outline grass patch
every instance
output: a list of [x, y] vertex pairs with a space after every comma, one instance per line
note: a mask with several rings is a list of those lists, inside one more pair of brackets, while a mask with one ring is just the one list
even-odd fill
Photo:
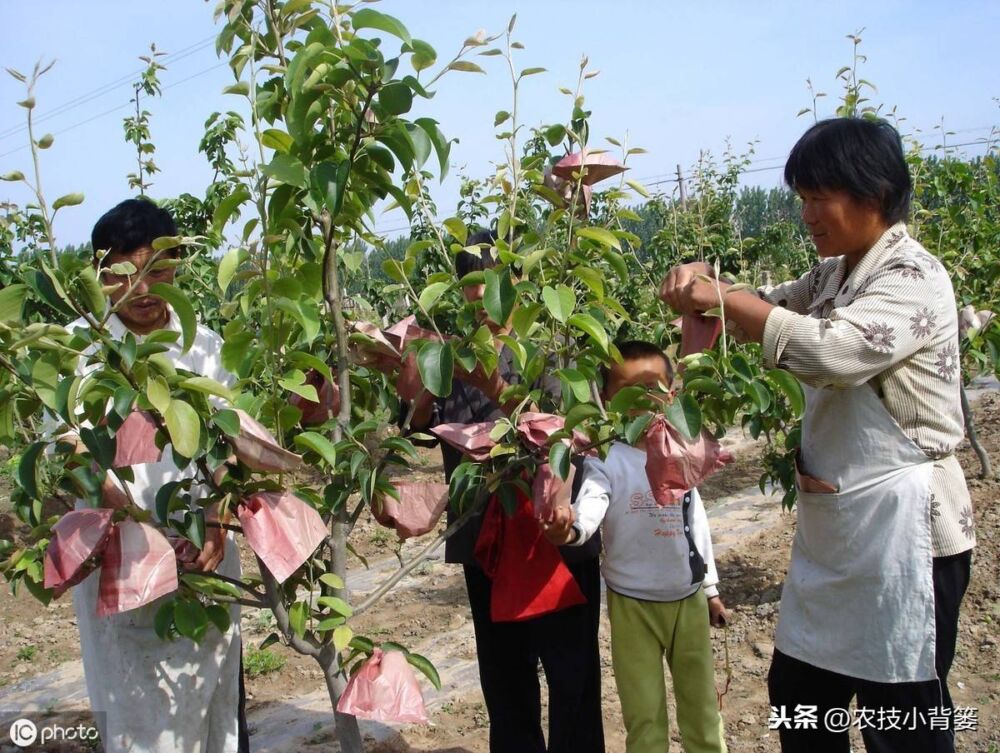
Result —
[[244, 670], [246, 675], [251, 678], [265, 675], [280, 671], [286, 665], [286, 657], [272, 652], [267, 649], [262, 650], [249, 646], [244, 654]]
[[29, 645], [21, 648], [17, 651], [16, 658], [20, 661], [31, 661], [35, 659], [38, 653], [38, 647], [34, 645]]

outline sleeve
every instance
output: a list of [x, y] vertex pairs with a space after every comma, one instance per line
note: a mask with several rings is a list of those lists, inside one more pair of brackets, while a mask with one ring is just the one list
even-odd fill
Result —
[[[800, 314], [807, 314], [814, 296], [814, 292], [818, 289], [826, 268], [819, 263], [811, 271], [796, 279], [785, 282], [775, 286], [763, 286], [756, 289], [755, 293], [761, 299], [775, 306]], [[728, 320], [726, 324], [727, 330], [739, 343], [749, 343], [750, 339], [744, 330], [732, 320]]]
[[692, 489], [694, 514], [693, 519], [695, 543], [706, 565], [707, 571], [703, 583], [703, 587], [707, 597], [711, 598], [719, 595], [718, 583], [719, 579], [715, 562], [710, 529], [706, 513], [700, 495], [696, 489]]
[[758, 297], [774, 305], [799, 314], [807, 314], [813, 297], [812, 291], [816, 289], [817, 281], [823, 273], [823, 265], [815, 265], [811, 271], [797, 279], [785, 282], [775, 286], [764, 286], [757, 289]]
[[922, 322], [931, 324], [942, 318], [939, 288], [932, 280], [901, 273], [900, 269], [888, 266], [874, 272], [863, 289], [849, 305], [834, 309], [828, 318], [814, 318], [780, 308], [772, 310], [766, 321], [763, 338], [763, 356], [767, 368], [782, 367], [813, 387], [852, 387], [862, 384], [918, 351], [928, 339], [930, 331]]
[[575, 525], [581, 534], [572, 545], [577, 546], [582, 545], [596, 533], [608, 510], [612, 491], [611, 481], [605, 464], [597, 459], [587, 458], [584, 463], [583, 478], [577, 498], [573, 505], [576, 520]]

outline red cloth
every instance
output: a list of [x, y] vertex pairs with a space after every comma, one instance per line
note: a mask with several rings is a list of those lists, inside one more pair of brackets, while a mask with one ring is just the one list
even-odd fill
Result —
[[580, 604], [585, 604], [586, 600], [556, 547], [544, 538], [535, 519], [532, 499], [517, 490], [518, 504], [513, 516], [507, 515], [497, 495], [489, 501], [475, 552], [475, 557], [492, 581], [491, 618], [494, 622], [508, 622], [525, 620]]

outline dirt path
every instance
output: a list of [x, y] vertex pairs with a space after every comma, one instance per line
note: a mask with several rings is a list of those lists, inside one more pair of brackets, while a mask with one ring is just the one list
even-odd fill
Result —
[[[780, 515], [778, 497], [762, 497], [757, 491], [729, 492], [754, 482], [752, 447], [741, 447], [744, 459], [713, 484], [709, 506], [723, 595], [733, 615], [728, 632], [714, 631], [718, 688], [723, 688], [726, 644], [733, 678], [723, 708], [729, 747], [734, 753], [769, 753], [778, 749], [776, 733], [767, 730], [768, 709], [765, 685], [781, 589], [794, 528], [794, 516]], [[442, 691], [426, 693], [432, 724], [394, 729], [376, 724], [364, 724], [369, 753], [487, 753], [487, 719], [478, 685], [474, 643], [460, 570], [434, 558], [409, 576], [376, 608], [359, 618], [358, 630], [375, 638], [395, 636], [437, 663], [444, 685]], [[1000, 749], [1000, 658], [997, 645], [1000, 616], [1000, 511], [997, 506], [1000, 482], [970, 480], [976, 510], [979, 547], [961, 621], [959, 647], [950, 685], [957, 705], [979, 709], [978, 730], [959, 733], [957, 749], [962, 753], [997, 753]], [[39, 714], [52, 707], [86, 717], [86, 700], [79, 666], [76, 630], [69, 600], [44, 610], [29, 596], [2, 594], [0, 604], [0, 722], [28, 710]], [[248, 677], [252, 751], [327, 753], [336, 749], [327, 697], [316, 665], [278, 646], [269, 651], [285, 663], [279, 669]], [[398, 566], [391, 537], [371, 525], [360, 532], [361, 552], [370, 560], [371, 570], [359, 568], [350, 581], [359, 597]], [[624, 751], [621, 717], [610, 664], [609, 628], [604, 614], [601, 633], [606, 739], [609, 753]], [[1000, 395], [986, 394], [976, 408], [981, 437], [994, 459], [1000, 458]], [[243, 623], [248, 651], [272, 631], [267, 614], [245, 613]], [[433, 455], [427, 455], [418, 475], [432, 479], [441, 472]], [[959, 456], [970, 477], [978, 470], [973, 454], [964, 447]], [[66, 746], [50, 750], [88, 750]]]

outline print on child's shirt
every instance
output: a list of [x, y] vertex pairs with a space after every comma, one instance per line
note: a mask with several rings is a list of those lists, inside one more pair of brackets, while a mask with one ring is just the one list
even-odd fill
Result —
[[674, 502], [665, 506], [659, 505], [655, 500], [652, 489], [644, 493], [636, 492], [631, 495], [629, 514], [644, 514], [650, 519], [650, 523], [653, 527], [653, 534], [658, 537], [675, 538], [683, 535], [684, 520], [680, 503]]

